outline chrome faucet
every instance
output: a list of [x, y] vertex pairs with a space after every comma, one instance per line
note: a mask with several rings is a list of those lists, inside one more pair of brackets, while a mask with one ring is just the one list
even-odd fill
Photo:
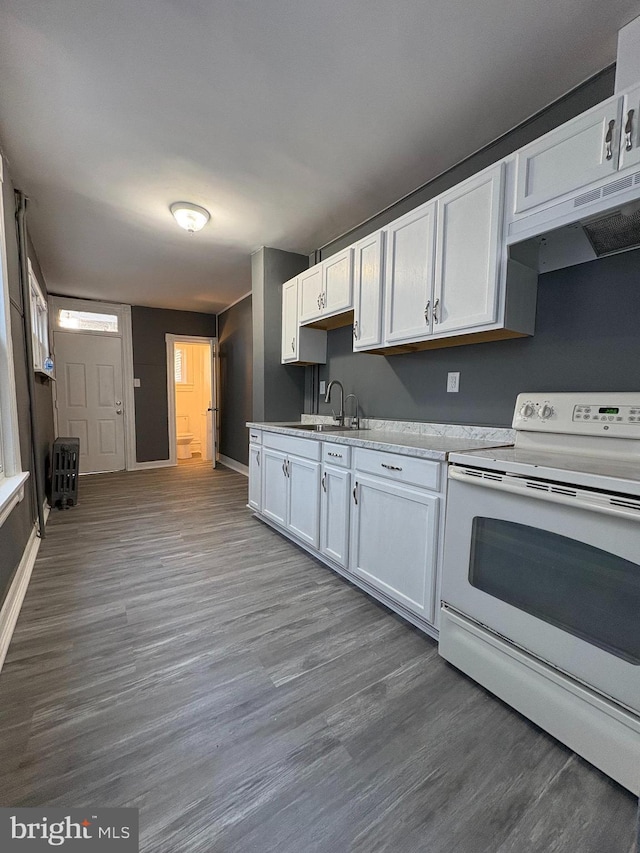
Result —
[[333, 414], [334, 420], [337, 423], [342, 426], [344, 425], [344, 390], [341, 382], [337, 380], [331, 380], [327, 387], [325, 397], [325, 403], [329, 403], [332, 387], [335, 385], [339, 387], [340, 391], [340, 409], [338, 415]]
[[347, 403], [350, 398], [354, 398], [354, 412], [353, 416], [349, 419], [345, 414], [345, 421], [348, 420], [351, 428], [356, 430], [359, 429], [359, 418], [358, 414], [359, 408], [359, 401], [357, 395], [351, 392], [345, 399], [345, 409]]

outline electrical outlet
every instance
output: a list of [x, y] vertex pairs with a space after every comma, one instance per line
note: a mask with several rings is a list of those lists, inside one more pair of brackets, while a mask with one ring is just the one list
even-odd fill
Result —
[[133, 383], [133, 387], [137, 388], [140, 387], [141, 387], [141, 382], [139, 378], [134, 378]]
[[449, 372], [447, 379], [447, 392], [451, 393], [455, 393], [459, 392], [460, 372]]
[[326, 382], [325, 380], [321, 380], [319, 384], [319, 393], [323, 396], [326, 392]]

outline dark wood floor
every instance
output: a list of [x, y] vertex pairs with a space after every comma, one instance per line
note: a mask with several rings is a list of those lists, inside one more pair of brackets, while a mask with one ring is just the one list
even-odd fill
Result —
[[245, 506], [247, 480], [231, 471], [194, 464], [168, 469], [82, 478], [79, 506], [64, 513], [53, 512], [0, 682], [0, 805], [135, 806], [141, 810], [141, 850], [157, 853], [378, 853], [629, 853], [634, 847], [636, 803], [633, 797], [438, 658], [435, 644], [253, 518]]

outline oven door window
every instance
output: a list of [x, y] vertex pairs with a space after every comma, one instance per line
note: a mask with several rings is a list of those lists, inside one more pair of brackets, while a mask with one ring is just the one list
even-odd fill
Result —
[[640, 565], [579, 541], [541, 529], [509, 521], [476, 516], [473, 520], [469, 580], [472, 585], [490, 595], [590, 643], [634, 665], [640, 665]]

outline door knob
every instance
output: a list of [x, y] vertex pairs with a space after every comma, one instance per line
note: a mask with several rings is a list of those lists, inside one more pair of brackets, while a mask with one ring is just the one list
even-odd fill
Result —
[[116, 414], [121, 415], [123, 410], [121, 409], [116, 409]]

